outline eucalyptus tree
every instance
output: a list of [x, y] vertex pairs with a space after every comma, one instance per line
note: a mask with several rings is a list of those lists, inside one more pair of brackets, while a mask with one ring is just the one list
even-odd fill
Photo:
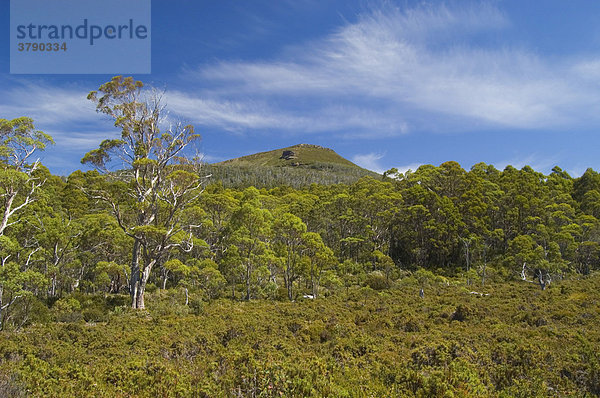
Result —
[[307, 232], [302, 236], [303, 244], [303, 254], [309, 259], [309, 272], [312, 294], [314, 298], [317, 298], [319, 294], [319, 286], [322, 272], [328, 267], [332, 267], [335, 263], [335, 258], [332, 250], [324, 244], [320, 234], [313, 232]]
[[48, 144], [53, 144], [52, 137], [36, 129], [31, 118], [22, 117], [12, 120], [0, 119], [0, 203], [2, 207], [2, 218], [0, 222], [0, 236], [4, 234], [6, 228], [17, 221], [10, 221], [13, 216], [35, 200], [35, 195], [46, 181], [39, 178], [36, 172], [39, 170], [40, 164], [39, 159], [31, 161], [35, 151], [44, 150]]
[[238, 252], [243, 259], [244, 267], [244, 280], [246, 288], [245, 300], [251, 300], [252, 276], [256, 265], [259, 261], [259, 256], [263, 254], [267, 248], [267, 243], [270, 237], [271, 233], [272, 216], [269, 210], [260, 208], [260, 203], [258, 200], [258, 190], [252, 187], [245, 190], [242, 204], [239, 209], [235, 211], [231, 218], [228, 234], [230, 242], [238, 248]]
[[73, 220], [60, 213], [55, 216], [48, 214], [36, 216], [29, 224], [32, 228], [39, 251], [38, 255], [43, 263], [43, 273], [51, 280], [48, 292], [49, 297], [56, 297], [59, 291], [70, 291], [77, 288], [84, 275], [85, 269], [77, 257], [81, 245], [78, 240], [82, 233], [79, 220]]
[[225, 249], [225, 241], [224, 237], [226, 233], [225, 228], [227, 227], [233, 213], [239, 206], [238, 200], [228, 191], [225, 191], [220, 185], [212, 184], [207, 187], [207, 191], [202, 196], [200, 200], [200, 205], [206, 213], [210, 221], [204, 223], [204, 231], [206, 234], [206, 240], [213, 255], [221, 255]]
[[[143, 309], [145, 288], [154, 265], [161, 262], [173, 249], [188, 251], [193, 247], [192, 230], [196, 225], [181, 222], [181, 217], [187, 206], [194, 202], [202, 192], [203, 180], [199, 174], [199, 163], [188, 157], [200, 137], [192, 126], [179, 123], [169, 123], [161, 94], [155, 90], [143, 90], [143, 83], [130, 77], [117, 76], [88, 95], [88, 99], [96, 104], [96, 110], [114, 119], [114, 125], [122, 131], [119, 139], [105, 140], [95, 149], [87, 153], [81, 161], [85, 164], [89, 163], [105, 174], [107, 181], [88, 191], [90, 197], [106, 202], [122, 230], [133, 239], [130, 280], [130, 295], [133, 308]], [[116, 165], [122, 169], [112, 173], [109, 168]], [[114, 182], [118, 188], [111, 187]]]
[[299, 260], [301, 251], [307, 227], [300, 218], [290, 213], [283, 213], [274, 220], [273, 228], [275, 240], [278, 244], [278, 249], [285, 259], [283, 272], [289, 300], [294, 300], [293, 287], [293, 283], [300, 277]]
[[9, 308], [16, 300], [29, 293], [26, 288], [35, 279], [38, 285], [44, 280], [42, 275], [28, 269], [32, 256], [40, 248], [32, 248], [25, 254], [15, 238], [4, 235], [8, 228], [19, 221], [18, 214], [34, 202], [45, 180], [38, 172], [40, 168], [40, 163], [38, 159], [33, 160], [33, 156], [37, 151], [45, 149], [47, 145], [53, 143], [52, 137], [36, 129], [31, 118], [22, 117], [12, 120], [0, 119], [0, 254], [0, 328], [2, 327], [3, 311]]

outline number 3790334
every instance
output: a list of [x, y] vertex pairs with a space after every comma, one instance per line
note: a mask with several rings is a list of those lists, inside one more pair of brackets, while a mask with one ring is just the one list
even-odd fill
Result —
[[66, 42], [60, 43], [35, 43], [19, 42], [17, 46], [18, 51], [23, 51], [46, 52], [50, 52], [67, 51], [67, 46]]

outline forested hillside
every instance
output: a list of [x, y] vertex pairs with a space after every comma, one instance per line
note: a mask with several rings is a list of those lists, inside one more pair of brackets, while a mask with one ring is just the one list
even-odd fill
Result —
[[314, 183], [323, 185], [340, 184], [351, 184], [366, 176], [370, 176], [376, 179], [381, 179], [381, 176], [357, 167], [350, 167], [329, 163], [314, 163], [308, 166], [300, 167], [262, 166], [250, 164], [203, 164], [203, 173], [211, 176], [211, 181], [217, 181], [227, 188], [246, 188], [252, 186], [259, 188], [275, 188], [279, 186], [289, 186], [295, 188], [301, 188], [306, 187]]
[[[591, 169], [575, 179], [556, 166], [548, 176], [527, 166], [519, 170], [509, 166], [502, 171], [482, 162], [465, 171], [457, 162], [423, 166], [404, 175], [393, 170], [375, 178], [366, 176], [350, 183], [273, 183], [266, 173], [260, 189], [237, 181], [224, 184], [219, 174], [182, 154], [200, 138], [192, 126], [180, 124], [161, 132], [158, 116], [162, 108], [157, 98], [143, 98], [142, 83], [118, 76], [89, 95], [100, 113], [113, 117], [122, 138], [105, 141], [81, 159], [95, 170], [74, 172], [67, 177], [56, 176], [34, 159], [53, 139], [35, 128], [31, 119], [0, 120], [0, 322], [9, 339], [0, 346], [0, 389], [16, 396], [27, 391], [55, 396], [79, 394], [97, 384], [106, 388], [105, 396], [183, 396], [233, 396], [281, 396], [359, 396], [406, 391], [423, 396], [442, 396], [446, 390], [461, 395], [513, 394], [522, 395], [576, 392], [599, 393], [597, 348], [598, 272], [600, 257], [600, 175]], [[181, 342], [162, 330], [170, 321], [177, 330], [208, 327], [206, 333], [186, 335]], [[239, 326], [247, 311], [261, 319], [279, 311], [284, 320]], [[99, 355], [98, 368], [81, 365], [95, 361], [79, 352], [72, 362], [67, 358], [73, 347]], [[128, 349], [137, 353], [111, 370], [105, 365]], [[112, 173], [109, 166], [117, 158], [126, 166]], [[496, 339], [500, 348], [487, 346], [487, 339]], [[568, 339], [570, 347], [561, 347], [561, 339]], [[459, 336], [446, 341], [448, 332]], [[249, 345], [257, 332], [256, 345]], [[535, 364], [545, 364], [538, 373]], [[152, 356], [144, 349], [151, 344]]]
[[330, 149], [308, 144], [298, 144], [290, 147], [259, 153], [212, 164], [203, 164], [203, 171], [207, 174], [211, 175], [213, 180], [218, 181], [226, 188], [244, 188], [252, 186], [260, 188], [274, 188], [280, 186], [290, 186], [296, 188], [306, 187], [313, 183], [326, 185], [342, 183], [348, 184], [353, 183], [363, 177], [368, 176], [378, 179], [380, 175], [360, 167], [345, 159]]

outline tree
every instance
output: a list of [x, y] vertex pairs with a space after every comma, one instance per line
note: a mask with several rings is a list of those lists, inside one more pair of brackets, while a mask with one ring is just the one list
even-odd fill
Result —
[[190, 267], [183, 263], [178, 259], [174, 258], [166, 261], [161, 265], [162, 271], [162, 289], [166, 289], [167, 282], [170, 275], [174, 278], [178, 278], [180, 279], [188, 276], [191, 272]]
[[27, 294], [26, 285], [32, 280], [37, 280], [38, 286], [43, 278], [41, 274], [29, 270], [28, 266], [32, 255], [40, 248], [33, 248], [26, 256], [19, 256], [20, 249], [17, 242], [5, 235], [6, 229], [19, 221], [14, 216], [35, 201], [37, 193], [45, 182], [37, 173], [40, 165], [39, 160], [30, 161], [36, 151], [45, 149], [47, 145], [53, 143], [52, 137], [36, 129], [31, 118], [22, 117], [12, 120], [0, 119], [0, 250], [0, 330], [2, 327], [3, 311], [8, 309], [16, 300]]
[[578, 247], [577, 252], [578, 256], [577, 261], [578, 265], [578, 271], [584, 275], [589, 274], [593, 268], [594, 264], [598, 264], [598, 260], [600, 259], [600, 246], [598, 242], [585, 241]]
[[29, 163], [30, 159], [36, 151], [45, 149], [48, 144], [53, 144], [52, 137], [36, 129], [31, 118], [22, 117], [12, 120], [0, 119], [0, 194], [2, 209], [2, 218], [0, 222], [0, 236], [4, 234], [6, 228], [12, 224], [9, 220], [19, 211], [34, 201], [34, 195], [45, 182], [39, 179], [36, 173], [40, 165], [39, 160]]
[[[49, 297], [56, 297], [61, 277], [67, 279], [68, 291], [77, 288], [83, 276], [84, 267], [78, 266], [73, 267], [73, 265], [79, 265], [75, 257], [80, 248], [77, 239], [81, 234], [81, 230], [78, 222], [66, 218], [64, 214], [58, 214], [52, 218], [50, 215], [36, 217], [35, 221], [30, 223], [35, 229], [35, 237], [40, 249], [39, 256], [43, 258], [45, 275], [50, 277], [50, 285], [48, 293]], [[66, 270], [71, 265], [71, 276]]]
[[300, 218], [290, 213], [285, 213], [275, 219], [273, 228], [276, 239], [280, 245], [280, 249], [284, 254], [285, 259], [284, 270], [284, 280], [287, 290], [289, 301], [293, 300], [293, 283], [299, 276], [297, 267], [298, 259], [303, 237], [307, 230], [306, 224], [304, 224]]
[[[88, 95], [88, 99], [96, 104], [96, 110], [113, 118], [115, 126], [122, 130], [120, 139], [104, 140], [98, 148], [87, 153], [82, 160], [83, 164], [90, 163], [108, 177], [95, 189], [89, 191], [90, 196], [108, 204], [119, 225], [127, 235], [133, 239], [130, 285], [132, 308], [143, 309], [145, 288], [154, 265], [163, 260], [171, 250], [178, 249], [185, 251], [191, 250], [193, 243], [191, 236], [194, 225], [181, 222], [181, 217], [187, 206], [198, 198], [202, 191], [202, 179], [197, 168], [198, 162], [190, 161], [186, 156], [191, 148], [200, 138], [191, 125], [174, 124], [166, 125], [165, 109], [161, 102], [161, 95], [155, 91], [143, 91], [143, 83], [130, 77], [117, 76]], [[119, 159], [122, 171], [110, 173], [109, 166]], [[114, 182], [118, 189], [110, 186]]]
[[246, 288], [245, 300], [250, 300], [251, 296], [251, 281], [255, 265], [258, 261], [258, 256], [262, 254], [266, 248], [266, 241], [270, 235], [272, 215], [267, 209], [260, 209], [260, 204], [257, 199], [258, 191], [254, 187], [244, 190], [244, 201], [242, 205], [232, 216], [230, 223], [229, 234], [231, 243], [238, 247], [238, 252], [243, 259], [245, 268], [244, 277]]
[[531, 269], [536, 277], [541, 288], [543, 290], [551, 283], [550, 274], [552, 264], [545, 257], [543, 248], [536, 243], [530, 235], [521, 235], [510, 241], [509, 252], [512, 255], [507, 258], [515, 262], [521, 273], [521, 279], [528, 282], [535, 283], [535, 282], [527, 279], [527, 270]]
[[333, 265], [335, 262], [333, 251], [324, 244], [321, 236], [317, 233], [311, 232], [307, 232], [302, 237], [304, 249], [304, 253], [309, 259], [309, 270], [312, 294], [314, 298], [318, 298], [318, 290], [322, 271], [329, 266]]
[[197, 275], [196, 277], [199, 281], [202, 288], [205, 292], [209, 300], [215, 299], [220, 295], [221, 291], [227, 282], [226, 280], [219, 271], [216, 264], [211, 260], [205, 260], [203, 268], [197, 270]]
[[118, 293], [121, 286], [126, 279], [126, 275], [124, 271], [125, 267], [113, 261], [99, 261], [96, 265], [94, 272], [97, 287], [103, 287], [107, 293]]

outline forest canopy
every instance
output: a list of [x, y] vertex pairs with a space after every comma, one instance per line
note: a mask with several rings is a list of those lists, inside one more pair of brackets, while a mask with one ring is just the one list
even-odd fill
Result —
[[[349, 286], [369, 285], [379, 288], [389, 286], [407, 274], [421, 269], [446, 277], [464, 277], [474, 284], [521, 279], [544, 286], [571, 275], [586, 275], [599, 267], [600, 175], [589, 168], [580, 178], [573, 178], [556, 166], [548, 176], [527, 167], [518, 170], [510, 166], [502, 171], [481, 162], [467, 171], [453, 161], [437, 166], [425, 165], [413, 172], [390, 174], [378, 179], [366, 177], [350, 184], [283, 186], [268, 189], [226, 187], [219, 181], [203, 180], [200, 189], [180, 212], [166, 241], [160, 217], [146, 225], [123, 228], [112, 204], [97, 195], [101, 191], [114, 198], [123, 217], [130, 217], [141, 206], [134, 196], [127, 194], [136, 180], [127, 180], [123, 172], [104, 173], [76, 171], [67, 177], [53, 176], [42, 164], [20, 171], [5, 159], [3, 163], [2, 193], [4, 213], [16, 209], [2, 233], [2, 281], [4, 303], [18, 296], [54, 301], [76, 291], [91, 293], [130, 293], [133, 232], [144, 236], [141, 265], [156, 260], [146, 282], [153, 288], [181, 288], [200, 292], [207, 300], [225, 296], [237, 299], [295, 299], [300, 295], [326, 296]], [[187, 165], [173, 166], [165, 180], [174, 186], [181, 183], [188, 187], [204, 174], [200, 168], [195, 178]], [[151, 244], [163, 242], [165, 248], [158, 257], [152, 257]], [[10, 192], [16, 193], [9, 207]]]

